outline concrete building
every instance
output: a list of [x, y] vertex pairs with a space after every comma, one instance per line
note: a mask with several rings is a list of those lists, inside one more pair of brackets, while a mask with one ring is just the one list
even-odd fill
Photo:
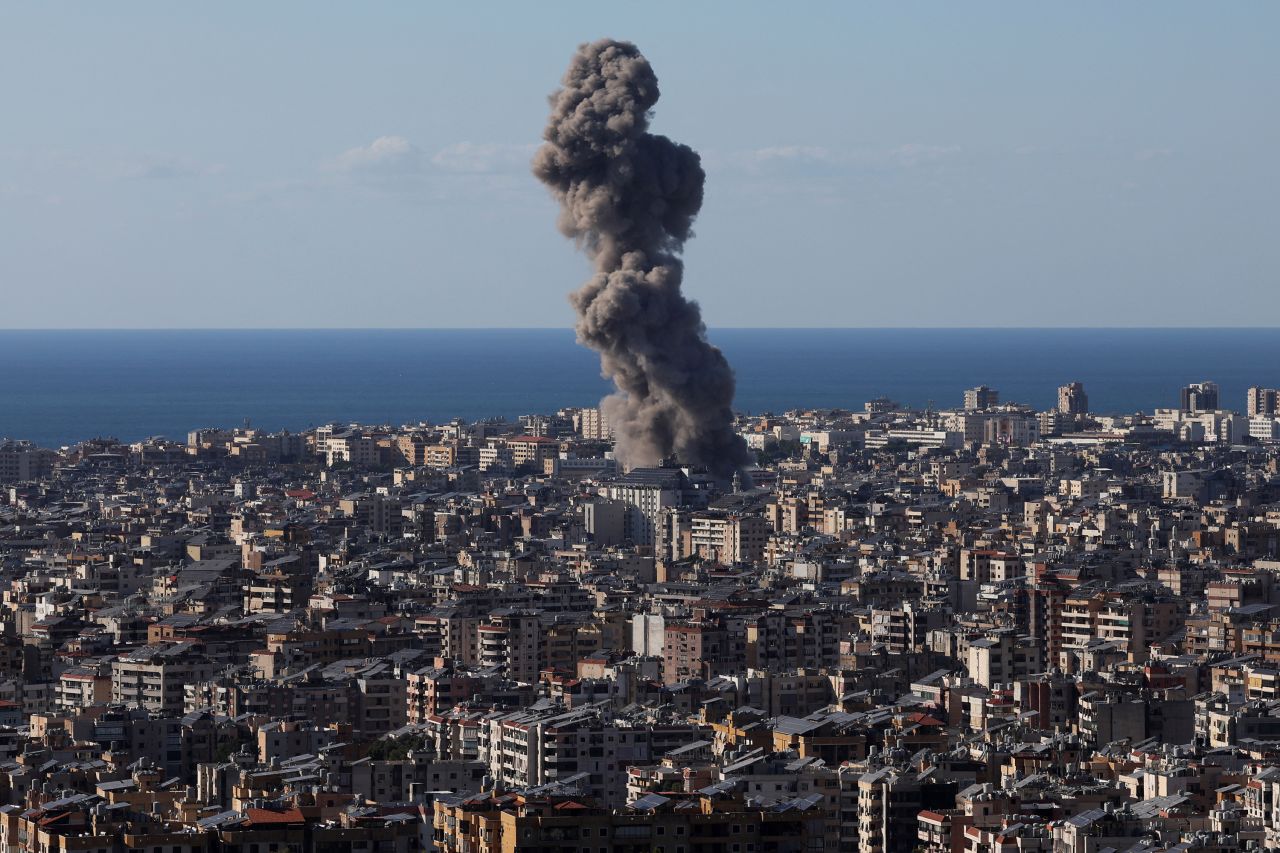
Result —
[[672, 684], [694, 678], [707, 678], [715, 673], [717, 663], [723, 659], [728, 639], [722, 626], [706, 623], [683, 622], [677, 623], [667, 622], [664, 627], [663, 674], [663, 683]]
[[1077, 381], [1058, 387], [1057, 402], [1057, 411], [1062, 414], [1074, 416], [1086, 415], [1089, 411], [1088, 400], [1083, 384]]
[[518, 468], [525, 467], [539, 471], [543, 469], [545, 461], [557, 457], [560, 449], [560, 442], [552, 438], [541, 436], [515, 436], [507, 439], [506, 444], [511, 453], [511, 463]]
[[984, 637], [970, 642], [966, 660], [970, 677], [977, 683], [989, 688], [999, 685], [1010, 684], [1045, 671], [1046, 667], [1043, 645], [1034, 637], [1016, 636], [1011, 632], [1002, 632], [991, 636]]
[[995, 407], [999, 402], [999, 391], [983, 385], [964, 391], [964, 409], [968, 411], [980, 411]]
[[1280, 412], [1280, 390], [1255, 386], [1247, 389], [1247, 397], [1246, 414], [1251, 416], [1256, 415], [1275, 415]]
[[588, 440], [602, 441], [612, 439], [612, 428], [600, 408], [582, 408], [578, 414], [578, 432], [581, 437]]
[[749, 803], [740, 795], [707, 789], [691, 797], [676, 798], [650, 794], [619, 810], [578, 802], [569, 796], [523, 795], [515, 797], [448, 797], [435, 800], [435, 848], [443, 853], [518, 853], [522, 851], [574, 850], [583, 853], [605, 850], [615, 853], [686, 853], [693, 850], [715, 853], [766, 851], [773, 853], [804, 853], [826, 850], [822, 798], [811, 796], [784, 798], [775, 807]]
[[771, 529], [767, 521], [760, 516], [706, 511], [694, 513], [690, 520], [690, 537], [692, 553], [705, 560], [726, 565], [759, 563], [763, 558]]
[[610, 499], [624, 503], [628, 508], [624, 518], [623, 534], [625, 539], [636, 545], [653, 546], [657, 543], [661, 520], [665, 510], [680, 505], [682, 495], [683, 475], [678, 469], [662, 468], [637, 468], [601, 488], [601, 494]]
[[1248, 417], [1226, 410], [1206, 410], [1186, 411], [1179, 409], [1156, 409], [1152, 420], [1156, 429], [1173, 433], [1178, 440], [1190, 443], [1212, 443], [1237, 444], [1242, 443], [1249, 430], [1250, 425]]
[[354, 431], [344, 431], [329, 435], [325, 441], [323, 454], [329, 467], [342, 463], [347, 463], [355, 467], [369, 467], [378, 463], [377, 445], [374, 439]]
[[910, 447], [939, 448], [960, 448], [964, 443], [964, 432], [955, 430], [911, 429], [890, 429], [881, 431], [868, 431], [865, 436], [864, 445], [868, 450], [878, 450], [890, 445], [899, 444]]
[[490, 621], [477, 627], [479, 651], [479, 663], [481, 667], [503, 667], [510, 678], [525, 683], [532, 683], [536, 681], [545, 656], [545, 636], [537, 613], [510, 610], [495, 611]]
[[922, 810], [953, 808], [957, 783], [928, 778], [918, 774], [891, 768], [885, 768], [858, 775], [856, 785], [856, 792], [858, 853], [893, 853], [915, 849], [918, 841], [917, 817]]
[[36, 447], [32, 442], [3, 439], [0, 443], [0, 483], [14, 483], [28, 481], [49, 476], [57, 456], [55, 452]]
[[171, 644], [150, 645], [118, 656], [112, 663], [111, 702], [125, 705], [145, 708], [152, 711], [181, 712], [184, 707], [184, 690], [187, 684], [200, 682], [211, 678], [216, 666], [189, 641]]
[[490, 776], [500, 784], [511, 789], [525, 789], [579, 776], [579, 785], [585, 795], [606, 806], [622, 806], [627, 800], [627, 766], [655, 763], [664, 753], [690, 743], [691, 730], [686, 726], [632, 726], [592, 708], [568, 711], [556, 707], [550, 710], [529, 709], [490, 716], [483, 724], [480, 733], [480, 756], [488, 763]]
[[1180, 399], [1181, 409], [1186, 412], [1212, 411], [1219, 409], [1219, 386], [1213, 382], [1206, 381], [1188, 385], [1181, 390]]
[[984, 422], [982, 440], [984, 444], [991, 445], [1026, 446], [1040, 440], [1040, 421], [1038, 416], [1028, 411], [1009, 410], [996, 413], [988, 412]]
[[1280, 440], [1280, 418], [1272, 414], [1256, 414], [1249, 417], [1248, 422], [1248, 433], [1251, 438], [1263, 442], [1271, 442]]

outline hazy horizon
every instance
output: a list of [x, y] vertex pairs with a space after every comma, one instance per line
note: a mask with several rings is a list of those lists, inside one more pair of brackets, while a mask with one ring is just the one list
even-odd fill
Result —
[[[471, 419], [555, 411], [564, 406], [595, 406], [611, 389], [595, 352], [577, 344], [570, 329], [519, 330], [191, 330], [16, 332], [0, 335], [0, 395], [0, 436], [26, 438], [57, 446], [102, 433], [135, 440], [150, 435], [179, 436], [196, 427], [236, 425], [249, 418], [262, 429], [297, 428], [329, 422], [401, 423], [461, 417]], [[734, 367], [737, 387], [733, 408], [741, 412], [783, 411], [795, 407], [860, 407], [864, 401], [885, 395], [908, 405], [960, 405], [964, 389], [983, 384], [999, 389], [1002, 399], [1050, 408], [1060, 384], [1083, 381], [1094, 412], [1131, 412], [1178, 404], [1180, 388], [1193, 381], [1217, 381], [1227, 406], [1243, 406], [1248, 386], [1280, 387], [1280, 370], [1269, 356], [1280, 346], [1280, 329], [1182, 330], [886, 330], [718, 329], [708, 334]]]
[[[443, 332], [488, 331], [574, 331], [572, 324], [565, 325], [441, 326], [148, 326], [16, 327], [0, 327], [0, 333], [108, 332], [113, 333], [147, 332], [320, 332], [439, 331]], [[1237, 325], [944, 325], [866, 325], [862, 326], [810, 325], [742, 325], [716, 324], [707, 326], [707, 330], [764, 331], [852, 331], [865, 330], [902, 331], [1030, 331], [1040, 330], [1171, 331], [1177, 330], [1230, 331], [1263, 331], [1280, 329], [1280, 325], [1241, 324]]]

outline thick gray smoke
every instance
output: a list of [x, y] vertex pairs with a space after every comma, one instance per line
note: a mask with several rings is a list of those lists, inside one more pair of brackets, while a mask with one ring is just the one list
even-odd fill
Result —
[[602, 369], [619, 390], [601, 404], [615, 431], [619, 458], [627, 466], [650, 465], [672, 454], [683, 462], [704, 466], [724, 479], [745, 466], [749, 456], [744, 441], [733, 430], [734, 375], [721, 351], [707, 342], [699, 307], [681, 294], [683, 267], [679, 254], [702, 203], [704, 174], [696, 151], [648, 131], [649, 112], [659, 98], [657, 79], [649, 63], [632, 43], [603, 40], [581, 46], [552, 101], [552, 113], [533, 166], [535, 175], [551, 189], [562, 207], [558, 226], [592, 258], [597, 273], [570, 298], [578, 313], [577, 338], [601, 354]]

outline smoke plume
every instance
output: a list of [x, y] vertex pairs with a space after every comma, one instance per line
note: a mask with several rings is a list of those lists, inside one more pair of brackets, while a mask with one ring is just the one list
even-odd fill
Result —
[[679, 255], [703, 200], [704, 173], [698, 155], [689, 147], [648, 131], [649, 112], [659, 98], [658, 81], [649, 63], [632, 43], [604, 40], [581, 45], [551, 102], [552, 112], [533, 166], [535, 175], [550, 188], [561, 205], [558, 227], [592, 259], [596, 272], [570, 299], [578, 314], [577, 339], [601, 353], [602, 371], [619, 390], [601, 403], [615, 434], [617, 455], [626, 466], [652, 465], [672, 454], [684, 462], [704, 466], [723, 479], [744, 467], [749, 456], [744, 441], [733, 430], [734, 375], [721, 351], [708, 342], [698, 305], [681, 295], [683, 264]]

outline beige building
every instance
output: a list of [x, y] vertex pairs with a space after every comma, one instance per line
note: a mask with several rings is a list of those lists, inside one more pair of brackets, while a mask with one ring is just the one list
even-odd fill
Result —
[[215, 665], [189, 641], [164, 645], [149, 645], [121, 655], [112, 663], [111, 688], [111, 702], [147, 708], [151, 711], [181, 713], [184, 707], [184, 689], [187, 684], [208, 680], [215, 673]]
[[1043, 672], [1045, 668], [1043, 645], [1036, 638], [1027, 636], [1017, 637], [1010, 633], [1001, 633], [994, 636], [984, 637], [970, 642], [966, 654], [966, 661], [970, 677], [977, 683], [989, 689], [998, 684], [1007, 684]]
[[490, 622], [477, 627], [479, 654], [479, 662], [482, 667], [504, 666], [508, 677], [526, 683], [537, 682], [540, 668], [545, 657], [545, 636], [537, 614], [513, 611], [496, 614]]
[[757, 564], [762, 561], [771, 530], [769, 523], [763, 517], [705, 512], [693, 513], [690, 524], [691, 551], [695, 555], [709, 561], [726, 565], [741, 563]]
[[328, 467], [343, 462], [359, 467], [375, 465], [378, 460], [377, 446], [374, 439], [356, 432], [349, 431], [330, 435], [325, 442], [324, 454]]
[[1280, 412], [1280, 390], [1254, 386], [1248, 389], [1246, 414], [1251, 416], [1256, 415], [1274, 415]]
[[583, 408], [578, 415], [578, 431], [582, 438], [590, 440], [610, 440], [613, 435], [612, 429], [602, 411], [598, 408]]
[[59, 708], [68, 711], [78, 710], [97, 704], [104, 704], [111, 701], [113, 680], [110, 673], [99, 672], [87, 667], [76, 667], [63, 672], [59, 678], [56, 701]]
[[1149, 659], [1150, 645], [1166, 639], [1182, 626], [1183, 613], [1176, 600], [1146, 600], [1134, 597], [1118, 589], [1094, 593], [1084, 592], [1068, 596], [1063, 602], [1061, 617], [1061, 659], [1058, 663], [1066, 671], [1075, 671], [1087, 647], [1097, 640], [1113, 645], [1119, 654], [1132, 663], [1144, 663]]
[[559, 452], [560, 446], [559, 442], [552, 438], [537, 436], [516, 436], [507, 440], [506, 445], [510, 452], [512, 464], [517, 467], [527, 466], [542, 470], [546, 460], [556, 458]]
[[1062, 414], [1075, 416], [1087, 414], [1088, 410], [1088, 398], [1082, 383], [1075, 381], [1058, 388], [1058, 396], [1057, 411]]
[[432, 446], [422, 434], [410, 433], [395, 437], [394, 445], [399, 456], [401, 464], [416, 467], [428, 464], [426, 460], [428, 448]]
[[983, 385], [964, 391], [964, 409], [970, 411], [980, 411], [996, 406], [999, 401], [999, 391]]
[[486, 440], [485, 445], [479, 449], [479, 467], [481, 471], [507, 471], [514, 467], [514, 459], [512, 450], [508, 447], [507, 440], [500, 438], [494, 437]]
[[50, 476], [57, 455], [54, 451], [39, 448], [27, 441], [0, 440], [0, 482], [13, 483]]

